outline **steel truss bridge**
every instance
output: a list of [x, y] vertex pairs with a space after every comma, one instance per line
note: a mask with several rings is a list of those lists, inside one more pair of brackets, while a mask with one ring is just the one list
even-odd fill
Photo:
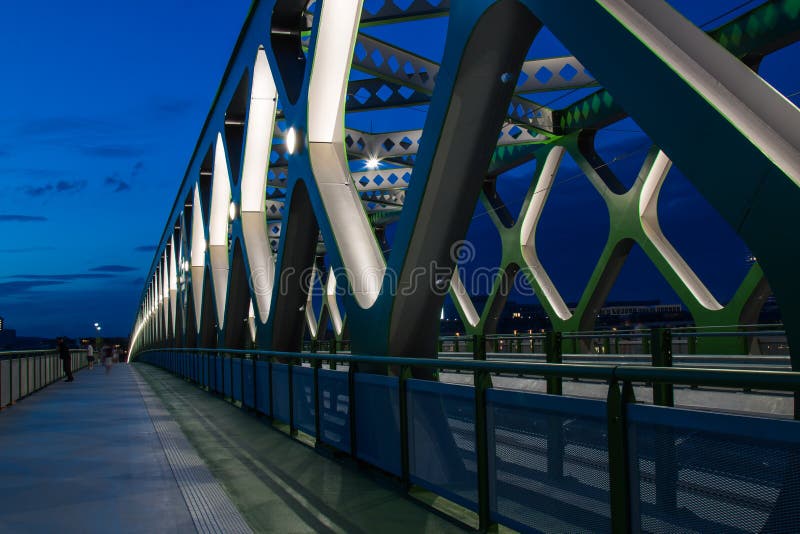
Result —
[[[800, 168], [798, 110], [757, 75], [761, 58], [798, 40], [800, 23], [796, 1], [770, 1], [708, 32], [700, 30], [663, 2], [589, 1], [577, 11], [567, 2], [493, 1], [320, 2], [290, 1], [254, 2], [180, 186], [147, 279], [131, 336], [133, 352], [152, 346], [218, 347], [299, 350], [304, 334], [314, 339], [332, 326], [337, 337], [351, 339], [353, 352], [402, 356], [435, 356], [443, 298], [449, 290], [469, 334], [493, 334], [513, 276], [524, 276], [548, 314], [555, 332], [592, 331], [596, 316], [634, 244], [641, 247], [701, 327], [753, 323], [764, 300], [772, 291], [779, 303], [791, 345], [800, 343], [800, 283], [796, 274]], [[604, 200], [611, 220], [608, 240], [576, 307], [569, 308], [537, 256], [536, 227], [564, 154], [569, 154]], [[758, 258], [728, 304], [717, 300], [661, 231], [657, 209], [660, 187], [673, 161]], [[501, 237], [503, 258], [484, 310], [475, 308], [460, 278], [453, 247], [464, 238], [477, 203], [485, 205]], [[655, 144], [631, 187], [627, 189], [593, 148], [597, 131], [630, 115]], [[446, 41], [440, 65], [358, 31], [377, 24], [398, 24], [421, 17], [448, 17]], [[425, 104], [428, 110], [423, 130], [375, 134], [344, 128], [349, 113]], [[538, 164], [518, 218], [507, 209], [496, 188], [499, 174], [534, 159]], [[526, 60], [532, 41], [544, 25], [576, 56]], [[588, 87], [597, 89], [561, 110], [536, 102], [537, 93]], [[703, 139], [689, 134], [674, 110], [700, 127]], [[323, 293], [321, 307], [312, 306], [309, 287]], [[364, 161], [380, 159], [383, 169], [364, 169]], [[397, 228], [389, 244], [384, 231], [390, 223]]]
[[[481, 530], [498, 521], [518, 528], [667, 531], [674, 528], [780, 530], [800, 518], [796, 423], [676, 410], [664, 384], [713, 385], [799, 392], [800, 350], [790, 356], [792, 372], [658, 369], [560, 364], [561, 337], [594, 330], [596, 317], [634, 246], [640, 247], [690, 312], [697, 328], [718, 330], [721, 340], [738, 325], [756, 323], [762, 304], [771, 293], [778, 301], [790, 347], [800, 347], [800, 246], [800, 110], [758, 75], [763, 58], [800, 40], [800, 1], [770, 0], [710, 30], [699, 28], [665, 2], [654, 0], [553, 1], [549, 0], [266, 0], [253, 3], [160, 237], [131, 333], [131, 357], [162, 367], [313, 436], [319, 444], [347, 438], [345, 452], [460, 503], [477, 514]], [[608, 239], [576, 306], [569, 306], [538, 256], [537, 229], [556, 175], [568, 155], [604, 201], [610, 219]], [[661, 185], [674, 164], [758, 258], [729, 302], [720, 303], [661, 229], [658, 208]], [[494, 335], [514, 277], [525, 277], [546, 311], [554, 330], [544, 340], [548, 363], [437, 360], [441, 310], [447, 293], [453, 298], [478, 360], [486, 358], [482, 336]], [[499, 235], [503, 255], [484, 309], [477, 309], [459, 272], [459, 249], [477, 205], [485, 207]], [[617, 175], [597, 151], [597, 132], [630, 116], [654, 145], [633, 179]], [[368, 35], [369, 26], [397, 24], [426, 17], [448, 17], [444, 50], [438, 63]], [[375, 133], [346, 127], [349, 114], [422, 105], [427, 111], [423, 129]], [[510, 211], [497, 186], [502, 174], [536, 160], [519, 217]], [[547, 378], [547, 393], [509, 393], [492, 387], [490, 373], [498, 370]], [[588, 378], [609, 382], [606, 401], [561, 397], [561, 378]], [[575, 57], [530, 58], [531, 43], [546, 27]], [[303, 354], [304, 340], [316, 348], [330, 327], [354, 356]], [[474, 372], [474, 388], [437, 383], [437, 369]], [[547, 106], [545, 94], [580, 89], [587, 95], [562, 108]], [[655, 406], [633, 405], [633, 383], [652, 385]], [[656, 335], [652, 339], [655, 365], [668, 366], [672, 346]], [[439, 467], [428, 474], [428, 450]], [[390, 468], [382, 453], [394, 450]]]

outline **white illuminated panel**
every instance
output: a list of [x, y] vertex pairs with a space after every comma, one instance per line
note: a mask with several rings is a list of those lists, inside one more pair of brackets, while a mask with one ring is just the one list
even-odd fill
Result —
[[646, 176], [642, 187], [639, 205], [639, 214], [643, 230], [647, 237], [678, 276], [701, 306], [709, 310], [721, 310], [722, 306], [702, 282], [680, 254], [675, 249], [662, 232], [658, 219], [657, 208], [659, 193], [672, 164], [670, 160], [663, 151], [659, 151], [649, 169], [643, 169], [642, 175], [646, 170]]
[[308, 143], [324, 143], [343, 142], [344, 132], [343, 124], [344, 104], [347, 89], [349, 70], [360, 18], [362, 2], [350, 0], [324, 0], [319, 17], [317, 38], [308, 92]]
[[543, 294], [539, 296], [545, 298], [561, 320], [568, 320], [572, 315], [563, 299], [555, 287], [545, 270], [538, 257], [535, 240], [536, 229], [548, 196], [565, 151], [565, 147], [554, 147], [548, 154], [542, 167], [539, 178], [535, 185], [536, 189], [532, 197], [521, 226], [520, 241], [522, 253], [530, 272], [541, 289]]
[[329, 272], [326, 288], [325, 296], [331, 320], [333, 324], [336, 335], [341, 335], [343, 328], [343, 322], [336, 297], [337, 282], [332, 267]]
[[169, 292], [171, 311], [172, 336], [176, 336], [177, 304], [177, 291], [178, 285], [177, 280], [178, 278], [175, 245], [174, 234], [170, 242], [171, 242], [169, 263]]
[[209, 217], [209, 253], [212, 271], [212, 281], [214, 290], [218, 324], [221, 330], [224, 326], [224, 312], [226, 303], [229, 266], [228, 259], [228, 212], [231, 199], [231, 188], [227, 160], [222, 135], [218, 133], [216, 141], [212, 180], [211, 206]]
[[351, 180], [344, 147], [344, 126], [343, 119], [349, 70], [361, 9], [361, 1], [329, 0], [323, 4], [318, 21], [319, 25], [308, 92], [308, 154], [321, 198], [333, 232], [340, 249], [341, 255], [356, 302], [363, 308], [368, 308], [378, 299], [385, 269], [384, 259]]
[[201, 328], [202, 300], [205, 271], [205, 254], [206, 248], [205, 233], [199, 187], [195, 185], [192, 215], [191, 269], [196, 330], [198, 334]]
[[269, 163], [276, 111], [277, 90], [264, 50], [259, 48], [253, 70], [253, 79], [245, 143], [241, 190], [241, 216], [243, 237], [251, 274], [253, 295], [258, 312], [258, 317], [262, 324], [268, 320], [274, 284], [275, 268], [266, 225], [265, 204], [266, 179]]

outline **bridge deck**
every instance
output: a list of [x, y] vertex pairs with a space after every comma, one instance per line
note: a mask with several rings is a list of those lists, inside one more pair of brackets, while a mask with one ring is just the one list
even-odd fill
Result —
[[[101, 368], [77, 373], [74, 384], [56, 383], [0, 413], [0, 531], [58, 532], [248, 532], [243, 516], [254, 531], [309, 532], [355, 532], [379, 529], [386, 531], [445, 532], [458, 530], [454, 525], [410, 501], [382, 481], [326, 458], [230, 405], [212, 397], [161, 370], [145, 366], [116, 365], [108, 376]], [[165, 393], [170, 396], [165, 406], [157, 396]]]

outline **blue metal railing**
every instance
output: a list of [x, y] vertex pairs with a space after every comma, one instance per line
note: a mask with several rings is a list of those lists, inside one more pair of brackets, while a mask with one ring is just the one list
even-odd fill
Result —
[[[481, 529], [498, 522], [523, 531], [539, 529], [548, 521], [559, 521], [577, 530], [645, 531], [654, 520], [672, 528], [726, 529], [728, 519], [713, 515], [703, 518], [702, 501], [718, 500], [719, 508], [750, 513], [752, 507], [760, 507], [758, 530], [800, 517], [800, 496], [791, 492], [800, 474], [791, 469], [800, 434], [800, 422], [723, 414], [708, 414], [708, 433], [681, 424], [696, 412], [672, 408], [671, 387], [676, 384], [800, 392], [800, 373], [688, 368], [428, 359], [216, 349], [166, 349], [141, 352], [136, 358], [165, 368], [287, 425], [292, 435], [300, 429], [314, 438], [319, 446], [336, 448], [398, 477], [405, 488], [418, 485], [476, 512]], [[491, 373], [509, 373], [547, 378], [547, 394], [506, 391], [492, 387]], [[606, 380], [610, 386], [605, 401], [559, 396], [563, 378]], [[439, 370], [470, 372], [474, 375], [473, 387], [418, 380], [413, 377]], [[634, 403], [633, 383], [654, 383], [654, 407]], [[758, 456], [773, 459], [767, 478], [759, 480]], [[761, 440], [741, 431], [759, 425], [770, 433]], [[739, 487], [742, 479], [757, 480], [757, 490]], [[722, 451], [736, 459], [719, 467]], [[646, 424], [651, 416], [661, 422], [654, 430]], [[658, 443], [655, 453], [637, 442]], [[365, 366], [384, 375], [361, 373]], [[720, 488], [720, 480], [730, 480], [731, 488]], [[712, 468], [704, 468], [697, 455], [704, 457]], [[334, 369], [334, 363], [348, 366], [347, 371]], [[649, 489], [657, 481], [656, 498]], [[553, 510], [560, 510], [561, 519], [552, 516]], [[668, 410], [652, 414], [647, 410]]]

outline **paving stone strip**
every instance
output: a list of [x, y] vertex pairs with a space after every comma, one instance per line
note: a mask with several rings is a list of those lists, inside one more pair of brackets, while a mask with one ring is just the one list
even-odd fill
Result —
[[193, 522], [200, 533], [251, 533], [252, 531], [217, 480], [216, 480], [185, 436], [177, 423], [170, 415], [159, 398], [136, 371], [134, 376], [177, 483], [189, 509]]

